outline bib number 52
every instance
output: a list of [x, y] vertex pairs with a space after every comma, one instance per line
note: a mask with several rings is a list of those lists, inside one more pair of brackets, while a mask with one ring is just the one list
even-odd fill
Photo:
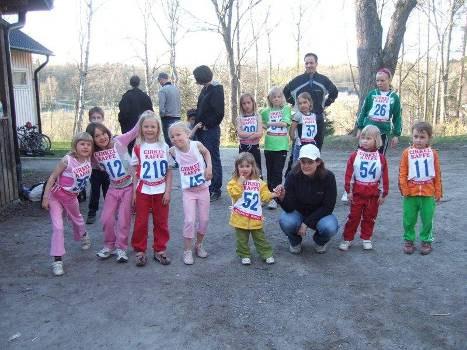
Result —
[[258, 209], [259, 198], [258, 193], [246, 192], [244, 192], [244, 201], [242, 204], [242, 205], [245, 209], [249, 209], [253, 211], [257, 211]]

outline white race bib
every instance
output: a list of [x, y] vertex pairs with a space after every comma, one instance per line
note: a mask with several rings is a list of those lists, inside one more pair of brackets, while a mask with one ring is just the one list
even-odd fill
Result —
[[408, 152], [409, 168], [408, 179], [417, 182], [422, 182], [431, 181], [435, 176], [434, 157], [432, 149], [430, 148], [419, 149], [415, 148], [410, 148]]
[[[286, 127], [268, 126], [267, 130], [267, 134], [271, 136], [286, 136], [287, 134], [287, 129]], [[270, 111], [269, 116], [269, 121], [272, 122], [281, 122], [283, 116], [282, 111]]]
[[302, 124], [301, 135], [300, 139], [302, 144], [305, 143], [310, 143], [315, 141], [315, 139], [317, 132], [317, 126], [316, 117], [315, 113], [310, 115], [302, 115]]
[[372, 152], [366, 152], [360, 149], [359, 149], [356, 156], [353, 164], [354, 172], [354, 177], [356, 181], [364, 183], [374, 183], [379, 181], [381, 177], [382, 167], [380, 157], [378, 151]]
[[241, 129], [242, 131], [247, 132], [256, 132], [258, 131], [257, 122], [257, 117], [255, 116], [250, 116], [246, 117], [240, 117]]
[[246, 180], [243, 185], [243, 193], [242, 195], [233, 206], [233, 211], [242, 216], [244, 216], [254, 220], [262, 220], [262, 208], [261, 203], [260, 190], [261, 182], [257, 180]]
[[193, 188], [201, 185], [205, 183], [206, 181], [204, 177], [204, 167], [201, 166], [200, 161], [190, 165], [179, 165], [180, 167], [181, 185], [183, 189]]
[[390, 96], [382, 95], [373, 96], [373, 102], [372, 107], [368, 115], [369, 119], [379, 122], [385, 122], [389, 121], [390, 115]]
[[146, 145], [142, 145], [140, 151], [140, 174], [139, 178], [143, 183], [144, 185], [151, 186], [158, 186], [162, 185], [165, 186], [165, 177], [168, 171], [168, 167], [167, 154], [165, 150], [161, 148], [153, 148], [143, 147]]
[[[112, 185], [119, 187], [121, 186], [125, 187], [131, 183], [131, 177], [128, 173], [124, 162], [118, 153], [115, 148], [100, 151], [94, 153], [95, 158], [108, 174]], [[128, 161], [125, 162], [128, 164]]]
[[72, 186], [68, 187], [69, 188], [64, 187], [64, 189], [74, 193], [79, 193], [86, 188], [86, 184], [88, 180], [90, 177], [92, 170], [91, 164], [88, 162], [86, 162], [78, 166], [73, 166], [71, 170], [73, 177], [74, 182]]

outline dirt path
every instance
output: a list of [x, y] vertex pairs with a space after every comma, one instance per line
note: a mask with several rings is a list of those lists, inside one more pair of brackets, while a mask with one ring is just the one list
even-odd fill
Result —
[[[437, 208], [434, 250], [430, 256], [405, 256], [401, 249], [401, 198], [397, 190], [398, 153], [389, 152], [391, 194], [380, 212], [375, 230], [374, 251], [362, 252], [359, 242], [346, 253], [336, 250], [340, 237], [335, 238], [327, 254], [319, 255], [312, 250], [310, 237], [306, 239], [303, 255], [296, 256], [289, 254], [286, 236], [278, 229], [279, 210], [266, 212], [265, 230], [275, 250], [276, 264], [268, 267], [255, 255], [251, 267], [241, 266], [235, 254], [235, 241], [227, 220], [229, 200], [226, 194], [211, 206], [210, 226], [206, 247], [211, 256], [205, 260], [195, 259], [195, 265], [188, 267], [182, 263], [182, 214], [180, 189], [174, 189], [170, 215], [171, 239], [168, 251], [174, 262], [166, 268], [152, 261], [144, 268], [135, 268], [132, 253], [128, 265], [117, 264], [114, 260], [98, 261], [94, 252], [101, 248], [102, 232], [98, 223], [88, 226], [94, 242], [92, 249], [83, 253], [72, 240], [70, 227], [66, 226], [65, 276], [52, 278], [49, 254], [50, 221], [46, 212], [36, 209], [30, 214], [22, 212], [0, 224], [0, 311], [0, 348], [5, 349], [108, 349], [152, 349], [156, 348], [187, 349], [464, 349], [467, 342], [467, 268], [467, 191], [465, 177], [467, 173], [467, 147], [441, 152], [445, 199]], [[343, 173], [348, 152], [326, 150], [323, 157], [329, 167], [336, 175], [340, 192], [343, 186]], [[222, 150], [225, 184], [230, 175], [235, 150]], [[335, 212], [342, 228], [349, 208], [339, 202]], [[18, 332], [22, 335], [11, 341], [7, 340]], [[33, 163], [30, 169], [40, 169]]]

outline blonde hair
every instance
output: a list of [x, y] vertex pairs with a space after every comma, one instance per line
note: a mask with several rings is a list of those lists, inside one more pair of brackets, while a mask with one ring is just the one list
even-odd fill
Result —
[[191, 132], [186, 123], [181, 121], [179, 121], [174, 123], [169, 126], [168, 130], [169, 138], [172, 130], [176, 129], [180, 129], [182, 130], [189, 135], [190, 135]]
[[379, 128], [373, 125], [367, 125], [367, 126], [363, 128], [361, 132], [360, 137], [367, 137], [365, 136], [372, 137], [375, 141], [376, 145], [375, 145], [378, 150], [383, 144], [380, 131]]
[[260, 177], [260, 172], [256, 164], [256, 162], [252, 154], [248, 152], [242, 152], [238, 154], [238, 155], [235, 159], [234, 170], [232, 175], [234, 179], [238, 179], [240, 176], [238, 169], [239, 165], [244, 162], [251, 165], [252, 167], [251, 179], [259, 179]]
[[243, 108], [242, 105], [243, 100], [247, 98], [250, 98], [253, 104], [253, 114], [256, 114], [257, 110], [257, 105], [255, 100], [252, 94], [248, 93], [245, 93], [241, 95], [239, 100], [240, 106], [240, 110], [242, 114], [243, 115], [247, 114], [246, 113]]
[[286, 103], [285, 97], [282, 90], [278, 87], [272, 87], [268, 94], [267, 101], [268, 101], [268, 105], [271, 109], [273, 107], [271, 99], [272, 99], [272, 95], [278, 93], [281, 95], [282, 100], [280, 105], [281, 109]]
[[162, 129], [162, 123], [160, 117], [152, 111], [150, 110], [146, 110], [148, 111], [143, 112], [140, 117], [138, 122], [139, 128], [139, 133], [137, 139], [137, 143], [140, 144], [144, 142], [143, 128], [142, 128], [144, 121], [152, 119], [155, 120], [158, 126], [158, 133], [156, 137], [156, 142], [162, 144], [164, 144], [165, 141]]
[[69, 153], [67, 153], [71, 156], [76, 157], [77, 155], [77, 144], [81, 141], [89, 142], [91, 145], [91, 153], [93, 150], [94, 146], [94, 142], [93, 138], [89, 133], [85, 132], [78, 132], [73, 138], [71, 145], [71, 149]]

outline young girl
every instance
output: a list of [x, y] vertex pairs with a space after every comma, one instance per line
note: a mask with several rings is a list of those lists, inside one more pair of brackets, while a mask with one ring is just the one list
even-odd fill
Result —
[[133, 150], [131, 162], [135, 169], [136, 173], [134, 181], [135, 187], [134, 199], [136, 210], [136, 215], [133, 234], [131, 242], [136, 254], [136, 266], [144, 266], [147, 260], [146, 255], [148, 228], [148, 220], [149, 212], [152, 211], [154, 241], [153, 245], [154, 259], [164, 265], [170, 264], [170, 260], [166, 254], [166, 249], [169, 238], [168, 222], [170, 195], [172, 184], [172, 168], [174, 164], [172, 157], [167, 156], [169, 149], [164, 140], [160, 118], [151, 111], [146, 111], [139, 121], [139, 137]]
[[[97, 253], [97, 256], [102, 259], [106, 259], [115, 254], [117, 262], [124, 263], [128, 261], [127, 253], [129, 232], [130, 234], [133, 191], [133, 173], [130, 164], [130, 157], [128, 153], [128, 145], [137, 137], [139, 130], [139, 126], [137, 123], [134, 128], [125, 134], [112, 138], [111, 131], [102, 124], [94, 123], [90, 123], [86, 130], [93, 138], [94, 144], [94, 149], [93, 160], [107, 173], [110, 180], [110, 187], [104, 201], [104, 207], [101, 216], [101, 222], [103, 226], [104, 236], [104, 248]], [[146, 115], [145, 111], [142, 115], [142, 117]]]
[[357, 122], [357, 126], [359, 130], [356, 137], [359, 137], [361, 129], [368, 125], [374, 125], [378, 127], [381, 133], [382, 145], [379, 149], [380, 153], [385, 154], [389, 143], [389, 139], [392, 134], [391, 147], [395, 147], [398, 142], [398, 138], [401, 134], [402, 126], [402, 122], [400, 98], [391, 88], [390, 82], [391, 80], [391, 72], [386, 68], [381, 68], [376, 75], [376, 81], [377, 89], [371, 90], [366, 97]]
[[54, 257], [54, 261], [52, 265], [54, 275], [59, 276], [64, 274], [62, 257], [65, 253], [64, 240], [63, 212], [65, 212], [68, 218], [72, 221], [74, 237], [75, 240], [81, 240], [81, 248], [85, 250], [89, 249], [91, 245], [90, 237], [86, 232], [83, 218], [80, 212], [77, 196], [84, 189], [92, 171], [90, 160], [93, 148], [93, 141], [91, 136], [85, 132], [76, 134], [72, 142], [72, 148], [69, 154], [62, 158], [50, 176], [45, 187], [42, 205], [43, 208], [49, 210], [52, 223], [52, 234], [50, 255]]
[[[265, 138], [264, 153], [266, 162], [267, 176], [267, 182], [269, 190], [271, 191], [282, 182], [282, 175], [285, 162], [287, 157], [287, 153], [289, 146], [288, 131], [291, 121], [291, 110], [290, 106], [286, 105], [284, 94], [280, 88], [274, 86], [268, 94], [268, 103], [269, 107], [261, 111], [263, 127], [267, 131]], [[276, 209], [278, 204], [274, 201], [270, 201], [268, 205], [268, 209]]]
[[359, 149], [351, 154], [347, 162], [347, 166], [345, 174], [345, 190], [348, 195], [348, 200], [350, 203], [350, 211], [347, 222], [344, 228], [343, 237], [343, 241], [339, 246], [339, 250], [348, 251], [357, 229], [360, 223], [361, 237], [363, 241], [363, 249], [368, 250], [372, 250], [372, 244], [371, 239], [375, 222], [378, 212], [378, 208], [383, 202], [388, 193], [389, 186], [388, 181], [388, 169], [386, 160], [383, 154], [377, 152], [382, 143], [380, 131], [376, 126], [368, 125], [362, 130], [359, 140]]
[[259, 171], [256, 165], [254, 158], [250, 153], [242, 152], [237, 157], [235, 161], [235, 168], [232, 178], [227, 185], [227, 190], [232, 200], [233, 206], [229, 224], [235, 228], [237, 245], [237, 253], [240, 258], [243, 265], [247, 265], [251, 264], [250, 252], [248, 244], [250, 233], [253, 238], [254, 243], [258, 252], [263, 260], [268, 264], [273, 264], [272, 248], [266, 239], [263, 229], [262, 202], [266, 202], [278, 196], [274, 193], [271, 193], [268, 189], [266, 184], [259, 178]]
[[318, 136], [324, 134], [320, 132], [323, 127], [323, 119], [321, 118], [317, 119], [316, 115], [312, 112], [313, 108], [313, 104], [311, 96], [308, 92], [303, 92], [298, 95], [297, 100], [299, 111], [295, 113], [292, 119], [292, 123], [290, 129], [290, 137], [294, 144], [292, 157], [295, 162], [298, 158], [300, 149], [302, 145], [309, 144], [321, 145], [323, 140], [319, 140], [320, 136]]
[[399, 187], [402, 195], [404, 196], [403, 205], [404, 249], [405, 254], [412, 254], [415, 250], [414, 242], [416, 237], [415, 230], [418, 214], [420, 212], [421, 221], [420, 238], [422, 242], [421, 247], [421, 255], [428, 255], [432, 250], [432, 246], [433, 236], [432, 232], [433, 226], [433, 218], [436, 206], [436, 202], [440, 201], [442, 194], [442, 185], [440, 165], [438, 153], [430, 147], [430, 143], [432, 136], [432, 127], [429, 123], [423, 122], [417, 122], [412, 128], [413, 145], [403, 151], [400, 162]]
[[[185, 264], [190, 265], [194, 263], [192, 251], [193, 247], [193, 239], [196, 230], [196, 238], [195, 251], [198, 257], [205, 258], [209, 255], [202, 245], [207, 229], [210, 205], [209, 186], [212, 175], [212, 170], [211, 157], [209, 151], [199, 141], [190, 141], [189, 137], [190, 131], [184, 122], [178, 122], [171, 125], [169, 129], [169, 136], [173, 145], [169, 151], [179, 165], [181, 184], [183, 196], [184, 220], [184, 228], [183, 232], [184, 242], [184, 249], [183, 260]], [[196, 223], [196, 211], [198, 208], [198, 228], [195, 227]]]
[[261, 175], [261, 155], [259, 146], [259, 142], [262, 136], [262, 122], [261, 118], [257, 113], [257, 106], [253, 96], [249, 93], [245, 93], [240, 98], [240, 107], [241, 115], [237, 119], [237, 131], [239, 139], [239, 153], [244, 152], [250, 152], [254, 157]]

